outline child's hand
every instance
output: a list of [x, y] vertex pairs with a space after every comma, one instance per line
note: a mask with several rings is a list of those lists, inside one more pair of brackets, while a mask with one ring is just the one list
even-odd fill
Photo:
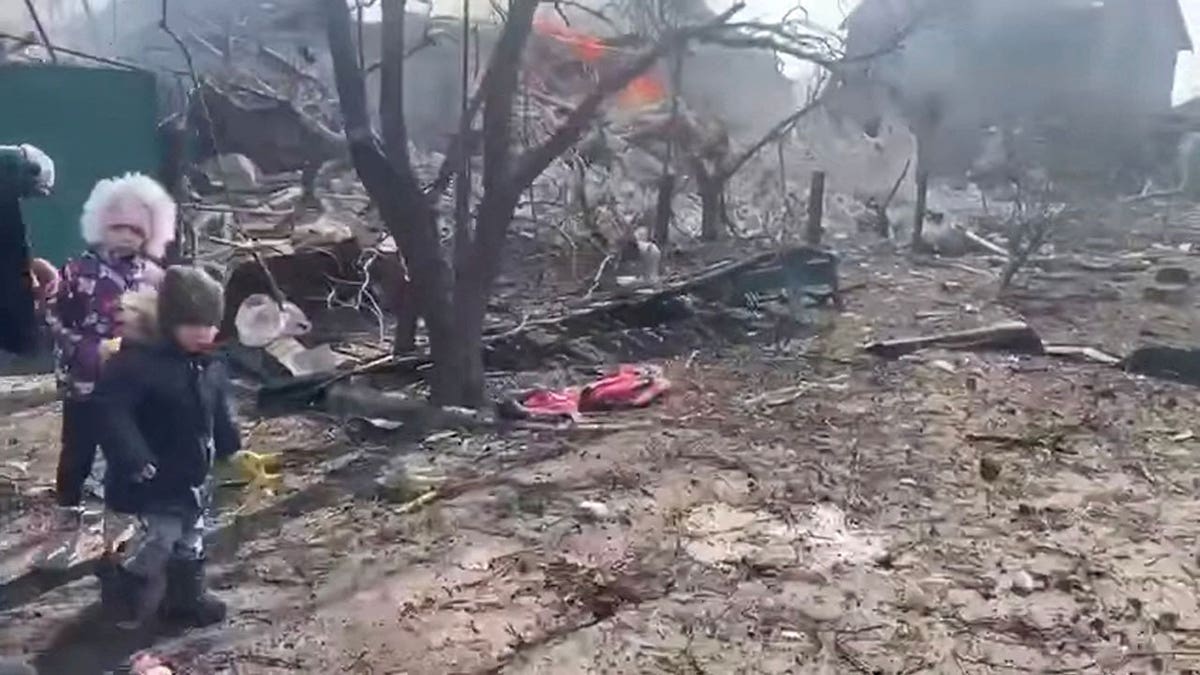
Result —
[[151, 480], [153, 479], [157, 472], [156, 467], [152, 464], [146, 464], [140, 472], [134, 477], [134, 481], [139, 483]]
[[105, 340], [100, 343], [100, 359], [103, 364], [120, 350], [121, 342], [121, 338], [118, 337]]

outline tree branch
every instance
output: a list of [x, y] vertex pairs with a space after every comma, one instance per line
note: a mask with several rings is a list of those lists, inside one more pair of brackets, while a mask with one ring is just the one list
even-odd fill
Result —
[[[574, 0], [541, 0], [544, 2], [554, 5], [560, 16], [565, 15], [561, 7], [569, 7], [577, 10], [599, 20], [605, 24], [615, 32], [618, 32], [618, 25], [601, 11], [587, 6], [581, 2]], [[564, 16], [564, 21], [568, 24]]]
[[436, 177], [429, 185], [424, 188], [426, 195], [432, 196], [439, 195], [448, 187], [463, 154], [469, 155], [471, 151], [469, 144], [471, 130], [474, 120], [482, 106], [484, 98], [484, 93], [489, 85], [491, 70], [490, 65], [460, 118], [458, 128], [450, 143]]
[[710, 35], [703, 37], [698, 41], [710, 44], [714, 44], [734, 49], [759, 49], [787, 55], [832, 70], [842, 61], [834, 56], [825, 55], [817, 51], [794, 45], [787, 44], [767, 36], [735, 35]]
[[619, 91], [655, 64], [660, 58], [676, 49], [682, 48], [685, 43], [721, 26], [745, 6], [739, 2], [710, 21], [700, 25], [673, 31], [664, 37], [653, 47], [624, 68], [603, 77], [593, 90], [568, 116], [552, 135], [541, 144], [525, 152], [518, 160], [512, 175], [512, 189], [519, 191], [527, 187], [556, 159], [580, 139], [605, 99]]
[[[427, 206], [405, 146], [401, 157], [388, 157], [371, 127], [366, 100], [365, 80], [362, 69], [358, 66], [353, 43], [350, 11], [344, 0], [321, 0], [325, 15], [328, 40], [347, 139], [355, 168], [366, 189], [405, 255], [440, 255], [437, 242], [436, 219], [398, 211]], [[399, 191], [399, 199], [383, 199], [379, 196]], [[387, 3], [403, 4], [403, 0], [386, 0], [385, 9]], [[403, 125], [402, 114], [397, 123]], [[403, 49], [402, 41], [398, 48]]]
[[37, 10], [32, 0], [25, 0], [25, 4], [28, 12], [36, 28], [45, 48], [53, 63], [58, 64], [58, 57], [55, 47], [51, 42]]
[[[371, 127], [366, 100], [365, 76], [357, 61], [352, 35], [351, 11], [344, 0], [319, 0], [324, 13], [328, 41], [347, 139], [355, 170], [389, 230], [395, 238], [413, 277], [415, 300], [431, 331], [443, 335], [449, 330], [444, 307], [448, 300], [449, 268], [442, 255], [435, 213], [423, 194], [406, 150], [400, 158], [388, 157]], [[404, 0], [386, 0], [402, 7]], [[402, 40], [397, 48], [403, 50]]]
[[382, 17], [380, 97], [380, 117], [383, 139], [389, 160], [394, 164], [410, 165], [407, 128], [404, 113], [404, 91], [406, 0], [382, 0]]
[[510, 5], [508, 17], [489, 64], [490, 79], [483, 89], [483, 183], [485, 195], [509, 188], [509, 178], [512, 167], [512, 147], [511, 130], [514, 100], [517, 92], [524, 48], [531, 33], [533, 18], [540, 0], [514, 0]]
[[818, 107], [823, 104], [823, 100], [818, 97], [781, 121], [773, 127], [756, 142], [750, 146], [731, 162], [719, 169], [721, 180], [727, 180], [735, 174], [764, 147], [783, 136], [801, 119]]
[[328, 42], [333, 64], [335, 81], [347, 139], [353, 145], [377, 145], [371, 127], [367, 104], [365, 81], [362, 70], [357, 66], [348, 6], [341, 0], [321, 0], [324, 11]]

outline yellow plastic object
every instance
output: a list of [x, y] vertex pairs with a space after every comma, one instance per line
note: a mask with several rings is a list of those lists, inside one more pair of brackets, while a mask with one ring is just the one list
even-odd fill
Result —
[[280, 471], [282, 465], [279, 454], [264, 454], [247, 451], [239, 451], [232, 456], [230, 461], [240, 480], [246, 481], [250, 487], [255, 487], [266, 490], [273, 490], [280, 486], [282, 479]]

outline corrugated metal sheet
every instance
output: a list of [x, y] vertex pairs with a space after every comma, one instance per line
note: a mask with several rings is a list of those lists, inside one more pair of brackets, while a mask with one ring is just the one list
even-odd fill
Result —
[[24, 208], [35, 254], [60, 264], [83, 248], [77, 221], [82, 207], [96, 180], [130, 171], [156, 172], [161, 154], [155, 126], [157, 122], [155, 80], [151, 74], [127, 70], [45, 65], [14, 65], [0, 67], [0, 144], [31, 143], [45, 150], [56, 162], [57, 184], [53, 197], [27, 201]]

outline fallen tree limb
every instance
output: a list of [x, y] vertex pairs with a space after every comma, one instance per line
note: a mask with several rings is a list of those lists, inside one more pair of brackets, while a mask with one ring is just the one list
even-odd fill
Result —
[[1129, 204], [1152, 200], [1156, 199], [1174, 197], [1182, 195], [1183, 191], [1181, 188], [1161, 191], [1151, 192], [1145, 192], [1137, 195], [1121, 198], [1120, 203], [1125, 204]]
[[1006, 261], [1009, 258], [1008, 251], [1004, 248], [992, 242], [972, 231], [965, 228], [960, 229], [966, 239], [977, 246], [999, 256], [1003, 257]]
[[1045, 345], [1045, 353], [1048, 355], [1069, 358], [1075, 358], [1110, 366], [1117, 366], [1122, 363], [1123, 359], [1093, 347], [1074, 345]]
[[979, 328], [920, 337], [899, 339], [875, 342], [865, 346], [864, 350], [868, 353], [885, 358], [894, 358], [932, 347], [940, 347], [959, 350], [998, 350], [1032, 354], [1042, 354], [1046, 351], [1040, 337], [1026, 323], [1019, 321], [1009, 321]]

